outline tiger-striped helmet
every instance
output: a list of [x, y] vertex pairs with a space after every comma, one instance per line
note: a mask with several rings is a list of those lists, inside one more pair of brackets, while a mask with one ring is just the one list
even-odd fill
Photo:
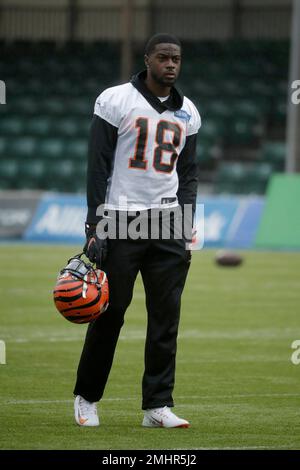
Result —
[[70, 259], [66, 267], [60, 271], [53, 293], [54, 298], [54, 302], [58, 311], [68, 320], [74, 323], [87, 323], [98, 318], [100, 314], [104, 312], [108, 307], [109, 295], [108, 281], [105, 272], [99, 269], [94, 269], [92, 265], [81, 260], [82, 253]]

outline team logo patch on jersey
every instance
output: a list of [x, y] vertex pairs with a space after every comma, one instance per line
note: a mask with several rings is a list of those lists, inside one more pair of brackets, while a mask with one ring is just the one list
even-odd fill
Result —
[[192, 116], [185, 111], [183, 110], [178, 110], [174, 112], [175, 117], [177, 117], [183, 120], [188, 122], [190, 119], [191, 117]]

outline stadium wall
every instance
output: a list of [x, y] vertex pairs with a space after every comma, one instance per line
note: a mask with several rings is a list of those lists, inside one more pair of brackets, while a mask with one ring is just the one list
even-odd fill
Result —
[[[289, 38], [291, 17], [291, 0], [241, 0], [237, 3], [230, 0], [186, 0], [184, 3], [172, 0], [136, 0], [132, 11], [133, 18], [132, 39], [136, 41], [143, 41], [151, 34], [158, 31], [167, 31], [178, 35], [184, 40], [218, 39], [241, 38], [245, 39], [260, 38]], [[0, 11], [0, 39], [11, 40], [21, 39], [66, 41], [70, 39], [83, 40], [107, 40], [120, 41], [123, 37], [123, 15], [125, 2], [121, 0], [107, 1], [82, 0], [77, 2], [75, 7], [67, 0], [44, 1], [30, 0], [2, 0]]]
[[279, 174], [273, 176], [270, 184], [268, 187], [266, 203], [261, 221], [258, 229], [255, 246], [261, 248], [278, 249], [282, 248], [293, 249], [300, 249], [300, 223], [299, 212], [300, 190], [300, 178], [299, 174]]

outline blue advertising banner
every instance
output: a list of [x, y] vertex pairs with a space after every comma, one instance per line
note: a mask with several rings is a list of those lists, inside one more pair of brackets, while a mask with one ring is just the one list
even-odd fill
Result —
[[260, 197], [253, 197], [249, 198], [245, 198], [240, 200], [236, 213], [231, 223], [227, 236], [225, 246], [236, 248], [249, 248], [254, 246], [257, 231], [265, 204], [264, 198]]
[[[253, 246], [254, 241], [264, 205], [264, 198], [257, 197], [219, 196], [198, 196], [195, 223], [197, 233], [193, 249], [212, 248], [226, 247], [235, 248], [249, 248]], [[84, 224], [86, 216], [86, 198], [82, 195], [62, 195], [49, 193], [42, 196], [36, 212], [23, 237], [26, 240], [44, 242], [78, 243], [82, 244], [85, 238], [84, 229]]]
[[[222, 247], [241, 248], [250, 248], [253, 244], [255, 236], [264, 205], [264, 198], [255, 197], [221, 196], [199, 196], [197, 202], [197, 206], [195, 222], [197, 232], [195, 245], [192, 249], [200, 249], [203, 244], [198, 236], [203, 232], [203, 222], [204, 224], [204, 248]], [[204, 222], [202, 215], [204, 212]]]
[[45, 194], [41, 200], [34, 217], [24, 235], [24, 240], [39, 241], [77, 243], [81, 243], [85, 240], [84, 223], [86, 219], [86, 199], [84, 196], [74, 195]]

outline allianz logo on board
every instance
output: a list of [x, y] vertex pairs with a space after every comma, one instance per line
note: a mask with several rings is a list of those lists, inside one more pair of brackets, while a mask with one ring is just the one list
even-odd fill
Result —
[[84, 222], [86, 215], [86, 210], [87, 209], [72, 205], [68, 205], [50, 204], [35, 225], [34, 232], [39, 234], [46, 233], [52, 235], [69, 235], [73, 237], [84, 237]]

